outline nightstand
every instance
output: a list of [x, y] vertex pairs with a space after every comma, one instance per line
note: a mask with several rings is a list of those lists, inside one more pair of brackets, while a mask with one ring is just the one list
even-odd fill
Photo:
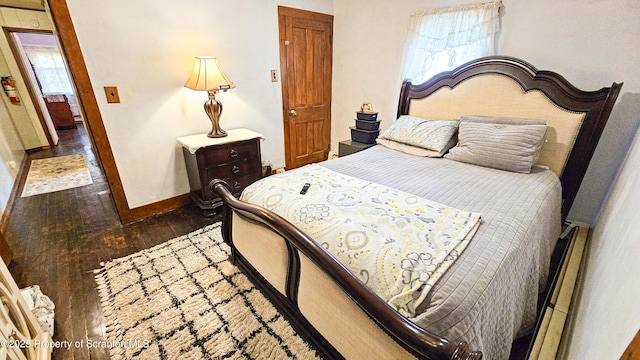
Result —
[[339, 150], [338, 155], [340, 157], [355, 153], [368, 148], [376, 145], [375, 143], [371, 144], [367, 144], [358, 142], [351, 140], [345, 140], [340, 142], [339, 143]]
[[204, 134], [200, 134], [182, 137], [177, 140], [182, 145], [190, 186], [190, 197], [196, 206], [203, 210], [204, 216], [213, 216], [217, 208], [222, 205], [222, 200], [209, 189], [209, 184], [214, 178], [222, 179], [227, 182], [234, 192], [235, 197], [239, 196], [244, 188], [262, 177], [260, 142], [262, 135], [247, 129], [235, 129], [227, 130], [228, 136], [221, 138], [209, 138]]

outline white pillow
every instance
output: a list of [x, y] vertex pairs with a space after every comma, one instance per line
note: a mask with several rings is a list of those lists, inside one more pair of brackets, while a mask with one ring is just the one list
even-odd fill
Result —
[[392, 140], [378, 138], [376, 140], [377, 144], [384, 146], [391, 149], [399, 151], [416, 156], [437, 158], [443, 156], [449, 149], [455, 145], [457, 141], [456, 137], [452, 137], [448, 145], [440, 152], [419, 147], [397, 142]]
[[394, 121], [391, 126], [380, 134], [379, 138], [393, 141], [435, 151], [439, 153], [445, 151], [447, 146], [455, 134], [458, 128], [459, 120], [435, 120], [406, 115], [403, 115]]

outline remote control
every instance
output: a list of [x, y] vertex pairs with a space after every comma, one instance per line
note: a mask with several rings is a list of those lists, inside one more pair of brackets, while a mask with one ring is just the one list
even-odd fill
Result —
[[300, 192], [300, 194], [304, 195], [305, 194], [306, 194], [310, 186], [310, 184], [309, 183], [305, 183], [303, 187]]

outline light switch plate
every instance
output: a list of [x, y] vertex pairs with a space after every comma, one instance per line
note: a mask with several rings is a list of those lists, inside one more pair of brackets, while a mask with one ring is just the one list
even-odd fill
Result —
[[104, 88], [108, 104], [109, 103], [120, 103], [120, 101], [117, 87], [115, 86], [105, 86]]

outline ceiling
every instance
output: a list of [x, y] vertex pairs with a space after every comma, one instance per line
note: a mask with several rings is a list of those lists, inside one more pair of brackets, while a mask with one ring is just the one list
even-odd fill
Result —
[[45, 11], [44, 2], [45, 0], [0, 0], [0, 6], [16, 8], [29, 9]]

